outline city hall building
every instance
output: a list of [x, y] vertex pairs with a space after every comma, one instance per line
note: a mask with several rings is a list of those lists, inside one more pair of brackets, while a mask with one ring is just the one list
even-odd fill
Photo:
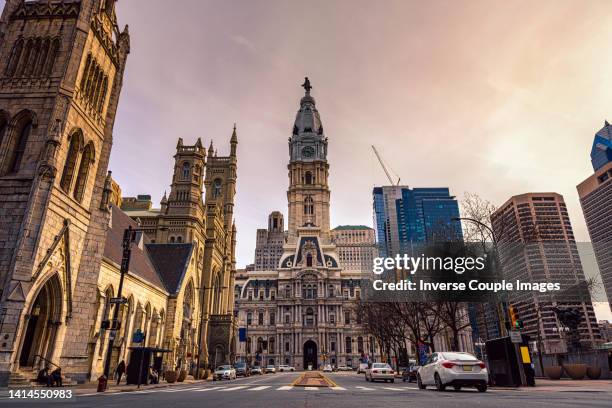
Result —
[[[352, 255], [371, 260], [375, 249], [373, 231], [367, 227], [343, 228], [335, 232], [330, 230], [330, 212], [329, 165], [327, 160], [328, 142], [313, 98], [310, 93], [310, 84], [307, 79], [303, 85], [306, 92], [300, 103], [289, 144], [288, 228], [285, 232], [283, 215], [274, 211], [270, 216], [267, 230], [258, 230], [255, 264], [236, 279], [235, 294], [239, 325], [244, 335], [238, 346], [238, 358], [253, 364], [289, 364], [297, 369], [314, 368], [325, 363], [356, 366], [362, 355], [373, 354], [375, 344], [365, 333], [354, 308], [360, 296], [365, 277], [362, 260], [352, 260]], [[338, 238], [347, 262], [341, 262], [334, 236]], [[343, 269], [342, 264], [348, 264], [352, 264], [360, 267]], [[348, 248], [352, 243], [354, 250]]]

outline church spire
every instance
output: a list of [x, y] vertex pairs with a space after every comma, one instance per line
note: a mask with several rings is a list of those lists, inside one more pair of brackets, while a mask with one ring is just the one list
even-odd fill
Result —
[[230, 152], [230, 157], [236, 157], [236, 153], [238, 141], [236, 130], [236, 123], [234, 123], [234, 125], [232, 135], [230, 141], [230, 147], [231, 145]]

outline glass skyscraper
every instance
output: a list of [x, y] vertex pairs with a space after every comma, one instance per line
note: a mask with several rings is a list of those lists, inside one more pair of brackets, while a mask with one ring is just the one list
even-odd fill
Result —
[[611, 126], [606, 120], [604, 127], [600, 131], [596, 133], [591, 152], [591, 160], [594, 170], [597, 171], [602, 168], [607, 164], [612, 162], [612, 131]]
[[452, 241], [461, 240], [463, 236], [460, 222], [452, 220], [459, 217], [459, 206], [455, 197], [451, 196], [448, 188], [410, 188], [406, 186], [386, 186], [373, 188], [374, 219], [376, 227], [377, 239], [381, 256], [393, 256], [397, 253], [404, 253], [410, 250], [411, 245], [437, 241]]

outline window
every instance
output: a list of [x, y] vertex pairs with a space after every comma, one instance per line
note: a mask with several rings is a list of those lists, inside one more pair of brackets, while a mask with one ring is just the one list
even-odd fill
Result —
[[309, 185], [313, 184], [313, 180], [312, 173], [308, 171], [308, 172], [305, 173], [305, 184]]
[[258, 324], [260, 325], [264, 325], [264, 315], [261, 311], [258, 315]]
[[8, 127], [8, 124], [6, 118], [0, 115], [0, 146], [1, 146]]
[[74, 175], [78, 154], [82, 144], [82, 136], [80, 132], [76, 132], [70, 136], [70, 142], [66, 160], [64, 167], [60, 184], [60, 186], [64, 192], [68, 193], [70, 189]]
[[27, 143], [31, 132], [32, 126], [32, 120], [26, 120], [21, 126], [18, 133], [17, 132], [18, 137], [14, 146], [13, 153], [11, 157], [10, 155], [10, 160], [8, 168], [8, 173], [17, 173], [21, 166]]
[[287, 342], [285, 344], [285, 352], [289, 352], [290, 350], [290, 344], [291, 343]]
[[250, 313], [247, 313], [247, 325], [252, 325], [252, 313], [248, 312]]
[[270, 325], [275, 325], [275, 313], [270, 313]]
[[335, 324], [335, 315], [331, 314], [329, 317], [330, 322], [331, 324]]
[[290, 298], [291, 296], [291, 287], [290, 285], [286, 285], [285, 290], [285, 294], [286, 298]]
[[91, 165], [93, 164], [94, 158], [94, 148], [92, 143], [89, 143], [85, 149], [82, 154], [74, 191], [73, 195], [75, 199], [79, 202], [81, 202], [83, 198]]
[[363, 339], [362, 337], [358, 337], [357, 343], [358, 347], [358, 352], [360, 353], [364, 352], [364, 344]]
[[336, 350], [336, 342], [334, 341], [333, 340], [330, 344], [330, 348], [332, 352], [335, 352]]
[[216, 179], [214, 180], [213, 189], [213, 198], [217, 198], [221, 196], [222, 190], [222, 180], [220, 179]]
[[345, 310], [344, 316], [345, 324], [350, 324], [350, 312], [346, 311]]
[[352, 353], [352, 341], [351, 337], [346, 337], [345, 340], [345, 349], [346, 353]]
[[268, 351], [271, 355], [272, 354], [275, 352], [275, 340], [274, 338], [270, 338], [268, 344]]
[[306, 257], [306, 266], [308, 267], [312, 267], [313, 265], [313, 259], [312, 254], [308, 253]]
[[188, 162], [184, 162], [183, 165], [182, 172], [182, 176], [183, 180], [189, 180], [190, 178], [190, 165]]
[[182, 236], [178, 236], [176, 239], [177, 244], [178, 243], [182, 243]]
[[305, 322], [306, 326], [314, 326], [314, 312], [312, 308], [308, 308], [306, 312], [306, 318]]
[[287, 314], [285, 316], [285, 324], [289, 324], [290, 322], [290, 316], [291, 315]]
[[247, 338], [246, 343], [246, 351], [247, 353], [251, 353], [251, 338], [249, 338], [251, 337]]
[[311, 196], [307, 196], [305, 199], [304, 204], [304, 214], [307, 215], [313, 215], [314, 213], [314, 202], [312, 197]]
[[15, 43], [13, 47], [5, 73], [6, 77], [12, 77], [15, 73], [20, 59], [22, 54], [23, 48], [23, 43], [24, 45], [23, 39], [18, 39]]

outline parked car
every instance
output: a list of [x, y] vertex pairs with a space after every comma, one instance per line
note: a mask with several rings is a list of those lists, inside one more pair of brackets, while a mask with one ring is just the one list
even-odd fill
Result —
[[229, 380], [236, 379], [236, 370], [230, 365], [224, 365], [217, 367], [213, 374], [213, 380], [220, 380], [225, 379]]
[[402, 372], [402, 378], [403, 382], [409, 382], [416, 381], [417, 376], [417, 372], [420, 366], [416, 365], [412, 365], [409, 367], [405, 368]]
[[332, 372], [333, 370], [331, 365], [330, 364], [326, 364], [323, 369], [323, 372]]
[[360, 363], [357, 370], [357, 374], [365, 373], [368, 368], [369, 368], [369, 364], [367, 363]]
[[253, 375], [261, 375], [263, 374], [263, 370], [262, 370], [261, 366], [254, 366], [250, 371], [252, 376]]
[[271, 373], [275, 374], [276, 372], [275, 366], [273, 365], [269, 365], [265, 367], [264, 372], [265, 373]]
[[366, 381], [373, 382], [377, 380], [384, 380], [385, 382], [389, 381], [393, 383], [394, 381], [394, 371], [390, 365], [386, 363], [373, 363], [371, 367], [366, 369], [365, 373], [365, 377]]
[[295, 368], [288, 365], [279, 365], [278, 370], [280, 372], [294, 372], [295, 370]]
[[337, 371], [353, 371], [353, 368], [345, 365], [340, 365], [337, 367]]
[[447, 386], [452, 386], [455, 390], [459, 390], [463, 387], [474, 387], [480, 392], [485, 392], [487, 389], [488, 373], [485, 364], [474, 356], [468, 353], [462, 352], [439, 352], [431, 354], [425, 363], [418, 369], [417, 376], [417, 384], [420, 389], [424, 389], [429, 385], [435, 385], [438, 391], [444, 391]]
[[241, 363], [237, 363], [233, 366], [236, 371], [236, 375], [238, 376], [242, 376], [247, 377], [251, 375], [250, 368], [246, 363], [242, 362]]

